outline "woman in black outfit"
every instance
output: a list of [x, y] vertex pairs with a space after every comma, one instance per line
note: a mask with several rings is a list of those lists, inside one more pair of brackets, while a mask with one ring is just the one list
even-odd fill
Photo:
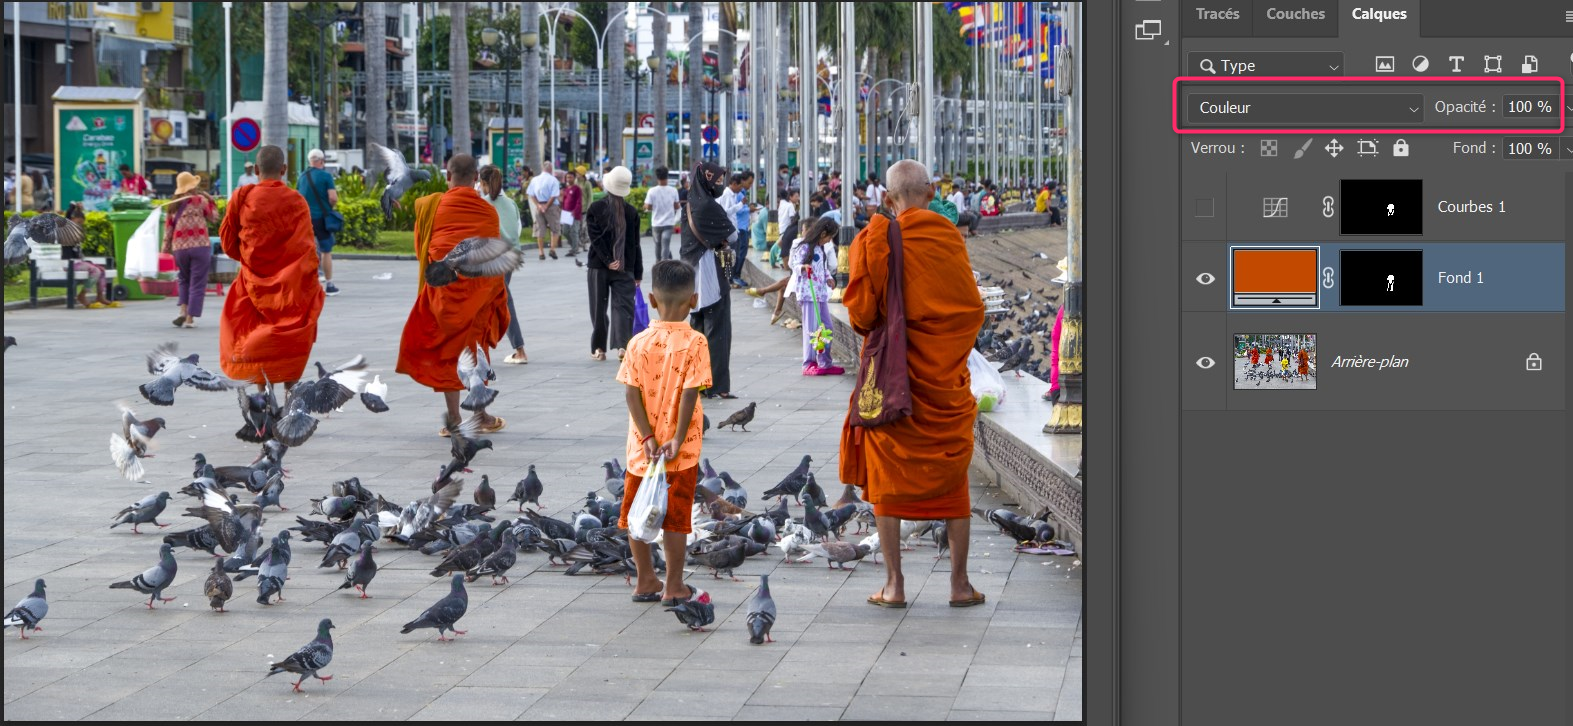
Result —
[[730, 278], [725, 273], [731, 268], [731, 243], [740, 232], [718, 201], [728, 178], [726, 170], [714, 163], [700, 163], [694, 168], [685, 217], [680, 219], [683, 237], [678, 256], [696, 270], [696, 283], [700, 308], [691, 314], [690, 323], [706, 337], [710, 352], [713, 387], [704, 392], [708, 397], [737, 398], [731, 393], [729, 363], [731, 336]]
[[[614, 350], [620, 360], [632, 333], [635, 287], [642, 279], [642, 260], [639, 239], [639, 211], [625, 201], [631, 187], [632, 174], [626, 167], [618, 166], [607, 173], [602, 182], [607, 195], [591, 204], [586, 215], [590, 245], [587, 274], [592, 324], [592, 360], [605, 360], [607, 350]], [[610, 311], [610, 331], [607, 325]]]

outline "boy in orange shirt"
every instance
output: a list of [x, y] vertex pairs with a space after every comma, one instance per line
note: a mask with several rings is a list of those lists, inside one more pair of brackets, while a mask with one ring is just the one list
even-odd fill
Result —
[[649, 306], [660, 316], [629, 342], [616, 380], [625, 384], [630, 420], [626, 451], [628, 461], [619, 527], [627, 528], [630, 508], [644, 475], [657, 457], [667, 459], [668, 504], [662, 527], [662, 545], [667, 564], [665, 586], [654, 574], [650, 544], [631, 539], [630, 544], [638, 575], [633, 602], [661, 602], [669, 607], [692, 596], [693, 591], [683, 583], [683, 571], [700, 455], [702, 410], [698, 400], [700, 391], [712, 385], [708, 343], [702, 334], [687, 323], [688, 313], [698, 305], [694, 270], [681, 260], [662, 260], [651, 269], [652, 288], [648, 294]]

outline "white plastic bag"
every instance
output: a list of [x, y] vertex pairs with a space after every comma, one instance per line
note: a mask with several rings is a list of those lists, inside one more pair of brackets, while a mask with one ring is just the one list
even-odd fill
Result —
[[981, 412], [988, 412], [1004, 402], [1006, 393], [1004, 381], [993, 364], [980, 352], [975, 349], [969, 354], [968, 365], [971, 381], [971, 389]]
[[128, 240], [124, 272], [125, 279], [159, 279], [159, 255], [161, 232], [162, 209], [155, 208]]
[[665, 458], [657, 458], [649, 467], [639, 487], [629, 511], [628, 528], [631, 537], [647, 543], [656, 543], [661, 539], [663, 522], [667, 511], [668, 491]]

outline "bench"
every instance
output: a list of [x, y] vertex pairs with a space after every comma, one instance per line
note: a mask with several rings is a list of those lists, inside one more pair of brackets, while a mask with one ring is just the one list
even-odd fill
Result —
[[[1049, 434], [1042, 432], [1053, 406], [1042, 398], [1049, 384], [1029, 375], [1004, 374], [1005, 402], [994, 411], [977, 415], [975, 423], [975, 446], [972, 467], [976, 475], [998, 487], [1028, 515], [1047, 512], [1045, 519], [1055, 528], [1057, 538], [1071, 543], [1079, 554], [1084, 554], [1083, 481], [1078, 477], [1082, 446], [1080, 434]], [[847, 321], [846, 308], [838, 303], [830, 303], [833, 326], [832, 358], [852, 376], [857, 368], [861, 340]], [[744, 264], [744, 280], [753, 287], [765, 287], [786, 275], [785, 271], [768, 269], [751, 256]], [[799, 319], [800, 313], [796, 304], [783, 305], [783, 318]], [[752, 303], [748, 296], [734, 293], [733, 306]], [[1046, 222], [1048, 215], [1026, 215], [1040, 217]]]
[[[63, 288], [67, 291], [66, 302], [67, 308], [74, 309], [79, 285], [90, 285], [90, 278], [84, 273], [77, 273], [73, 260], [62, 259], [60, 245], [35, 244], [28, 262], [30, 275], [29, 290], [30, 307], [38, 308], [38, 292], [40, 288]], [[115, 259], [111, 256], [92, 257], [86, 256], [80, 259], [97, 264], [104, 268], [106, 276], [112, 277], [116, 268]], [[111, 279], [105, 284], [113, 288]]]

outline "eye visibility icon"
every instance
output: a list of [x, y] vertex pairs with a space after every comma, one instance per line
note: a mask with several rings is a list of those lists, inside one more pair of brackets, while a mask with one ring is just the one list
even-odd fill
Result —
[[1209, 285], [1216, 281], [1216, 277], [1210, 273], [1204, 272], [1195, 278], [1197, 282], [1203, 285]]

